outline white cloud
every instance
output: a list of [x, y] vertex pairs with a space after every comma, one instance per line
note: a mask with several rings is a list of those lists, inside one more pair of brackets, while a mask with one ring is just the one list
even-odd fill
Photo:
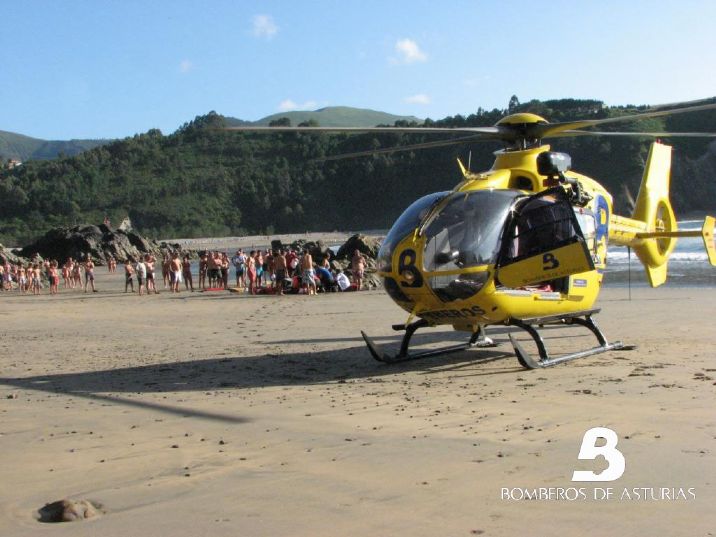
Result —
[[179, 71], [182, 73], [187, 73], [192, 70], [193, 70], [194, 66], [193, 62], [187, 59], [185, 59], [180, 62], [179, 67]]
[[277, 33], [279, 29], [270, 15], [255, 15], [252, 20], [253, 26], [253, 35], [259, 38], [272, 39]]
[[427, 105], [431, 103], [431, 100], [429, 96], [425, 94], [417, 94], [415, 95], [409, 96], [404, 99], [404, 102], [410, 104], [414, 104]]
[[395, 46], [395, 50], [399, 55], [399, 62], [408, 64], [427, 61], [427, 55], [422, 51], [417, 43], [410, 39], [406, 38], [398, 41]]
[[285, 99], [278, 105], [278, 110], [282, 112], [298, 110], [314, 110], [317, 106], [317, 102], [310, 100], [303, 103], [297, 103], [291, 99]]

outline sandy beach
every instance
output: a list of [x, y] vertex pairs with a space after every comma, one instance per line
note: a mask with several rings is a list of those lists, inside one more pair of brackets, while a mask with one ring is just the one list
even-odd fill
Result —
[[[373, 361], [362, 343], [361, 328], [385, 345], [397, 345], [400, 337], [389, 325], [405, 321], [405, 314], [381, 291], [317, 296], [252, 297], [228, 293], [183, 293], [143, 297], [123, 293], [123, 275], [109, 275], [101, 268], [96, 295], [63, 290], [58, 297], [0, 294], [0, 454], [0, 535], [233, 536], [640, 535], [707, 536], [716, 529], [716, 442], [714, 322], [716, 288], [633, 289], [631, 302], [625, 289], [604, 289], [598, 322], [608, 338], [638, 345], [637, 350], [606, 353], [541, 371], [524, 371], [512, 354], [505, 327], [494, 327], [489, 333], [501, 346], [390, 366]], [[621, 479], [607, 483], [570, 481], [575, 469], [600, 471], [607, 463], [576, 459], [586, 430], [600, 425], [616, 431], [627, 466]], [[65, 498], [94, 500], [104, 506], [105, 514], [83, 522], [44, 524], [35, 519], [38, 507]], [[547, 328], [545, 334], [552, 351], [566, 351], [593, 345], [593, 338], [577, 328]], [[533, 500], [505, 498], [503, 489], [566, 489], [583, 487], [586, 498]], [[439, 326], [415, 338], [432, 346], [462, 340], [463, 335]], [[613, 488], [610, 500], [594, 499], [596, 487]], [[641, 499], [634, 498], [634, 489], [646, 489]], [[678, 489], [692, 491], [674, 500]]]

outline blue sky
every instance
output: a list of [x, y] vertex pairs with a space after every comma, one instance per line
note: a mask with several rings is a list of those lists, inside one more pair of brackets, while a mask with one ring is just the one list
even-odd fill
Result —
[[211, 110], [250, 121], [284, 110], [344, 105], [437, 119], [450, 115], [472, 113], [479, 108], [504, 108], [513, 93], [521, 100], [571, 97], [600, 99], [609, 104], [655, 104], [716, 96], [716, 71], [714, 67], [716, 2], [710, 0], [670, 2], [648, 1], [490, 1], [352, 0], [278, 1], [0, 0], [4, 26], [0, 36], [0, 129], [47, 139], [124, 137], [156, 127], [168, 134], [185, 122]]

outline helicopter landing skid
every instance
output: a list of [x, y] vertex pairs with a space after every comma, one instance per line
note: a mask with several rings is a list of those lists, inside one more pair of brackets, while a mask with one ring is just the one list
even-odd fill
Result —
[[485, 336], [484, 329], [480, 326], [477, 332], [473, 333], [467, 343], [445, 347], [438, 349], [427, 350], [411, 354], [408, 351], [410, 340], [415, 331], [420, 328], [430, 326], [430, 325], [424, 318], [407, 325], [403, 324], [393, 325], [392, 328], [397, 331], [405, 330], [401, 344], [400, 351], [394, 356], [381, 352], [373, 340], [363, 330], [361, 333], [372, 356], [378, 361], [386, 363], [397, 363], [422, 358], [457, 352], [476, 347], [495, 347], [496, 345], [490, 338]]
[[[526, 368], [531, 369], [545, 368], [576, 359], [617, 349], [629, 350], [633, 349], [634, 345], [625, 345], [620, 341], [609, 344], [601, 331], [592, 318], [601, 309], [593, 309], [573, 313], [566, 315], [558, 315], [535, 318], [519, 319], [510, 319], [507, 324], [521, 328], [530, 334], [537, 346], [539, 354], [539, 361], [532, 358], [517, 341], [512, 334], [509, 335], [516, 355], [521, 365]], [[596, 336], [600, 346], [580, 351], [551, 358], [546, 349], [543, 339], [533, 325], [543, 326], [543, 324], [560, 323], [569, 325], [576, 324], [586, 327]]]

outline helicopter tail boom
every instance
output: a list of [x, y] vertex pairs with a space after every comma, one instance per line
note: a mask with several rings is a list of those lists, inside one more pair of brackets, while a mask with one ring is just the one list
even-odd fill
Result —
[[711, 265], [716, 266], [716, 246], [714, 242], [714, 217], [706, 216], [702, 230], [686, 231], [679, 231], [673, 209], [669, 197], [669, 190], [671, 159], [671, 147], [655, 142], [651, 147], [632, 217], [627, 218], [612, 214], [610, 221], [609, 238], [614, 243], [633, 248], [644, 267], [651, 286], [656, 287], [666, 282], [668, 259], [674, 248], [678, 237], [702, 237]]

